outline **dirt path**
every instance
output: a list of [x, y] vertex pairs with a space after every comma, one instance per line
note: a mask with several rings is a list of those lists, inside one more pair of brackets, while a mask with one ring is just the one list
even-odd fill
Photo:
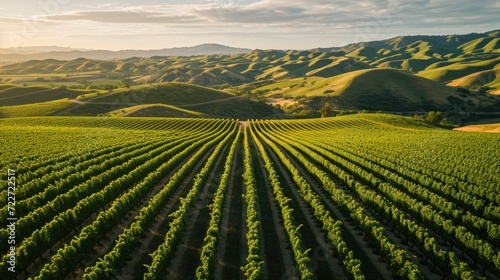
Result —
[[[379, 273], [384, 273], [382, 279], [388, 279], [387, 273], [392, 273], [387, 267], [387, 263], [381, 260], [376, 251], [367, 250], [367, 248], [374, 248], [363, 237], [362, 233], [356, 230], [354, 222], [345, 211], [342, 210], [334, 214], [344, 216], [337, 216], [342, 222], [344, 226], [352, 226], [348, 231], [352, 234], [346, 235], [346, 241], [349, 245], [353, 244], [352, 249], [357, 257], [361, 260], [363, 264], [362, 269], [368, 279], [372, 278], [367, 275], [365, 270], [367, 262]], [[370, 209], [365, 207], [369, 216], [378, 221], [384, 226], [384, 233], [397, 245], [401, 248], [409, 252], [413, 253], [417, 260], [415, 262], [426, 279], [441, 279], [443, 274], [441, 271], [437, 270], [428, 264], [425, 257], [417, 248], [412, 246], [405, 238], [390, 227], [384, 224], [384, 219], [379, 215], [375, 213], [372, 213]], [[322, 188], [316, 183], [315, 188], [318, 193], [323, 195], [325, 200], [326, 199], [330, 200], [328, 192]], [[314, 177], [301, 167], [301, 170], [306, 176], [307, 181], [316, 182], [313, 178]], [[351, 193], [350, 190], [344, 187], [343, 189], [353, 196], [357, 202], [364, 206], [363, 202], [357, 198], [357, 196]], [[336, 179], [333, 179], [337, 185], [342, 185], [343, 183]], [[374, 279], [378, 279], [375, 277], [381, 277], [374, 275]], [[354, 240], [353, 242], [349, 242], [348, 240]], [[358, 256], [359, 251], [362, 255]], [[308, 159], [312, 162], [315, 160]], [[335, 207], [332, 202], [331, 206]], [[356, 236], [356, 231], [359, 233]], [[326, 169], [325, 172], [329, 173]]]
[[85, 268], [94, 265], [98, 259], [110, 251], [118, 237], [123, 231], [131, 225], [142, 208], [146, 206], [151, 198], [158, 193], [167, 182], [171, 176], [181, 168], [194, 153], [194, 152], [187, 157], [177, 166], [171, 171], [158, 183], [154, 187], [134, 208], [125, 215], [121, 222], [112, 229], [112, 231], [107, 233], [99, 244], [94, 247], [94, 254], [86, 256], [74, 271], [74, 275], [70, 275], [67, 279], [81, 279], [83, 276]]
[[[214, 147], [207, 152], [183, 181], [171, 197], [166, 205], [156, 218], [156, 220], [150, 227], [143, 238], [140, 241], [140, 246], [131, 253], [131, 259], [127, 261], [118, 273], [117, 278], [126, 280], [127, 279], [142, 279], [143, 274], [147, 272], [146, 268], [144, 266], [145, 263], [151, 263], [151, 258], [148, 254], [152, 254], [164, 240], [164, 234], [169, 230], [169, 224], [172, 219], [168, 216], [178, 208], [180, 201], [180, 197], [182, 197], [189, 192], [189, 188], [194, 179], [195, 176], [214, 149]], [[181, 166], [189, 159], [187, 159], [179, 166]]]
[[220, 182], [220, 176], [223, 171], [223, 164], [229, 149], [230, 142], [228, 142], [217, 159], [203, 188], [198, 195], [194, 206], [188, 216], [181, 243], [177, 247], [173, 258], [167, 269], [167, 274], [164, 279], [195, 279], [196, 275], [196, 270], [200, 262], [201, 249], [203, 245], [204, 238], [210, 222], [210, 210], [208, 206], [213, 200], [213, 195]]
[[270, 97], [266, 99], [266, 103], [273, 105], [279, 105], [283, 107], [288, 106], [286, 105], [291, 105], [298, 104], [298, 102], [293, 100], [293, 99], [278, 98], [274, 98]]
[[387, 267], [387, 263], [381, 260], [380, 255], [376, 254], [372, 246], [364, 237], [360, 230], [356, 229], [355, 223], [349, 215], [349, 214], [339, 208], [329, 196], [331, 195], [322, 188], [320, 184], [315, 180], [311, 174], [307, 172], [301, 164], [294, 159], [291, 155], [284, 151], [285, 154], [291, 161], [314, 190], [320, 197], [322, 202], [326, 208], [330, 210], [332, 217], [342, 222], [343, 230], [343, 236], [350, 249], [353, 250], [355, 257], [361, 260], [362, 264], [361, 268], [366, 279], [396, 279], [391, 270]]
[[296, 265], [293, 259], [293, 255], [283, 223], [280, 212], [272, 191], [272, 187], [269, 181], [263, 160], [260, 155], [252, 138], [250, 144], [256, 184], [257, 194], [259, 198], [259, 208], [261, 215], [261, 229], [263, 245], [261, 249], [264, 262], [263, 270], [265, 271], [265, 279], [301, 279]]
[[[444, 272], [433, 263], [428, 263], [428, 257], [418, 248], [414, 246], [408, 241], [406, 237], [395, 229], [395, 226], [389, 226], [385, 217], [367, 207], [360, 199], [347, 188], [343, 188], [354, 197], [356, 201], [365, 207], [369, 216], [378, 221], [383, 225], [385, 234], [396, 244], [403, 249], [414, 254], [415, 262], [426, 279], [438, 279], [447, 274]], [[445, 251], [453, 251], [460, 260], [468, 263], [470, 267], [478, 272], [481, 271], [482, 275], [489, 279], [500, 279], [500, 277], [494, 277], [491, 272], [487, 270], [485, 271], [481, 265], [476, 263], [473, 258], [468, 255], [456, 246], [451, 248], [447, 245], [448, 241], [442, 235], [427, 227], [415, 219], [414, 221], [423, 226], [426, 230], [436, 241], [438, 248]], [[374, 175], [379, 177], [384, 175], [382, 175], [367, 169], [365, 171], [374, 173]], [[336, 180], [337, 185], [342, 185], [342, 182]], [[304, 155], [307, 158], [312, 162], [315, 161]], [[399, 210], [406, 212], [404, 208]], [[392, 172], [398, 172], [388, 169]], [[345, 156], [344, 159], [348, 160]]]
[[133, 110], [131, 110], [120, 115], [118, 116], [123, 117], [129, 116], [129, 115], [137, 112], [143, 109], [146, 109], [153, 106], [156, 106], [156, 104], [149, 104], [149, 107], [148, 105], [142, 106], [138, 107], [140, 108], [136, 108]]
[[[92, 223], [96, 219], [98, 214], [102, 211], [102, 208], [97, 211], [97, 212], [93, 214], [88, 218], [78, 227], [67, 235], [61, 239], [48, 250], [42, 253], [42, 259], [39, 258], [26, 269], [26, 271], [18, 276], [18, 279], [27, 279], [30, 277], [34, 277], [38, 275], [45, 265], [50, 259], [59, 249], [63, 248], [65, 244], [69, 244], [74, 237], [79, 234], [81, 229], [86, 226]], [[106, 206], [109, 207], [110, 203]]]
[[266, 146], [268, 154], [270, 155], [275, 165], [285, 194], [292, 199], [294, 210], [294, 218], [298, 224], [305, 224], [301, 231], [304, 247], [309, 248], [312, 250], [309, 256], [311, 260], [311, 270], [317, 279], [327, 279], [334, 275], [336, 279], [343, 279], [347, 280], [348, 278], [341, 264], [341, 260], [334, 257], [332, 244], [331, 244], [322, 230], [320, 224], [316, 219], [298, 191], [298, 187], [287, 170], [280, 161], [278, 157], [270, 147]]
[[243, 157], [242, 145], [238, 144], [235, 156], [233, 161], [229, 184], [226, 195], [220, 229], [221, 236], [216, 253], [217, 264], [216, 264], [214, 276], [215, 279], [244, 279], [243, 271], [240, 268], [244, 263], [246, 256], [246, 232], [247, 232], [244, 213], [245, 205], [242, 197], [243, 191], [242, 167]]

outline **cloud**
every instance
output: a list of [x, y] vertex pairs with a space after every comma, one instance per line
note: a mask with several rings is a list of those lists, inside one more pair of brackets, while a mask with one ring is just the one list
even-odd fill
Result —
[[6, 18], [0, 17], [0, 22], [7, 23], [14, 23], [14, 24], [18, 23], [22, 23], [23, 21], [24, 20], [13, 18]]
[[[297, 46], [315, 47], [319, 45], [323, 46], [342, 45], [354, 42], [384, 39], [399, 35], [468, 33], [491, 30], [500, 27], [498, 13], [500, 6], [498, 0], [482, 0], [480, 5], [469, 0], [361, 0], [357, 1], [337, 0], [208, 0], [190, 4], [181, 4], [129, 6], [125, 3], [96, 6], [80, 6], [76, 10], [37, 17], [32, 20], [43, 21], [58, 34], [67, 34], [68, 30], [67, 26], [72, 25], [71, 34], [76, 37], [85, 36], [89, 38], [122, 36], [128, 40], [132, 35], [136, 38], [154, 38], [158, 44], [173, 41], [184, 41], [205, 40], [212, 38], [250, 42], [256, 41], [264, 42], [261, 46], [267, 45], [277, 47], [279, 39], [283, 48], [293, 48]], [[8, 20], [0, 18], [0, 22]], [[164, 42], [157, 38], [165, 38]], [[272, 41], [277, 44], [266, 43]]]
[[498, 0], [483, 0], [481, 5], [467, 0], [366, 0], [354, 1], [340, 0], [336, 1], [324, 0], [262, 0], [248, 4], [243, 1], [224, 1], [209, 1], [202, 4], [166, 5], [119, 7], [112, 5], [108, 5], [98, 10], [86, 10], [47, 16], [47, 19], [55, 21], [89, 21], [107, 23], [196, 24], [203, 23], [222, 26], [226, 24], [244, 25], [277, 25], [295, 27], [299, 24], [333, 26], [341, 24], [353, 26], [360, 26], [368, 23], [379, 22], [384, 19], [388, 28], [391, 22], [399, 24], [403, 27], [412, 27], [417, 25], [431, 28], [433, 24], [447, 25], [499, 23], [498, 14]]
[[57, 15], [46, 16], [46, 19], [56, 21], [89, 21], [107, 23], [166, 23], [187, 22], [194, 21], [195, 17], [184, 15], [178, 15], [158, 12], [140, 11], [112, 10], [107, 11], [81, 11]]

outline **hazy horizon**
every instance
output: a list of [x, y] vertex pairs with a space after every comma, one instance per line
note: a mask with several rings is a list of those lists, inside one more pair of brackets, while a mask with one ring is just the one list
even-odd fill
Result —
[[94, 50], [126, 50], [135, 49], [144, 50], [194, 46], [209, 43], [249, 49], [309, 49], [321, 47], [336, 47], [359, 42], [386, 39], [403, 35], [439, 35], [478, 33], [499, 29], [500, 1], [484, 0], [479, 4], [466, 1], [432, 0], [368, 0], [352, 3], [347, 1], [307, 0], [207, 0], [169, 1], [149, 0], [139, 2], [128, 0], [118, 3], [93, 0], [82, 3], [72, 0], [29, 0], [21, 2], [0, 3], [0, 48], [43, 46], [55, 46]]
[[[93, 49], [85, 48], [72, 47], [60, 45], [30, 45], [14, 47], [6, 48], [2, 49], [13, 49], [20, 48], [18, 49], [28, 48], [59, 48], [63, 49], [65, 48], [74, 50], [87, 51], [110, 51], [114, 52], [134, 50], [140, 50], [144, 51], [153, 50], [169, 49], [178, 48], [186, 48], [195, 47], [203, 45], [219, 45], [227, 47], [238, 48], [254, 49], [273, 50], [306, 50], [319, 48], [342, 47], [351, 43], [339, 46], [325, 46], [309, 48], [305, 49], [291, 48], [253, 48], [242, 46], [227, 45], [216, 42], [207, 42], [194, 45], [183, 45], [168, 47], [149, 48], [135, 49], [117, 49], [113, 50], [111, 49], [97, 48]], [[376, 39], [373, 41], [382, 40], [388, 40], [396, 37], [403, 36], [437, 36], [460, 35], [464, 35], [476, 33], [485, 33], [497, 30], [500, 30], [500, 29], [491, 29], [493, 30], [475, 31], [465, 33], [443, 34], [418, 34], [412, 35], [402, 34], [391, 37]], [[357, 42], [352, 43], [358, 43], [367, 42], [369, 41], [361, 41]]]

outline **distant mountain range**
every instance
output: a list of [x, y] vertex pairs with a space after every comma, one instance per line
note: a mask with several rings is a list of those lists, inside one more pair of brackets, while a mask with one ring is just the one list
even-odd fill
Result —
[[25, 55], [42, 53], [53, 52], [60, 52], [81, 51], [91, 51], [87, 49], [78, 49], [66, 47], [50, 46], [33, 46], [31, 47], [26, 47], [4, 48], [0, 48], [0, 54], [21, 54]]
[[122, 50], [118, 51], [98, 50], [75, 49], [69, 48], [51, 46], [33, 47], [5, 48], [0, 48], [0, 61], [5, 62], [19, 62], [33, 60], [43, 60], [47, 59], [66, 60], [73, 60], [79, 58], [84, 58], [96, 60], [102, 60], [123, 59], [133, 57], [175, 56], [207, 55], [222, 54], [233, 54], [246, 53], [251, 51], [251, 49], [240, 48], [236, 48], [218, 44], [202, 44], [191, 47], [183, 47], [169, 48], [154, 50]]

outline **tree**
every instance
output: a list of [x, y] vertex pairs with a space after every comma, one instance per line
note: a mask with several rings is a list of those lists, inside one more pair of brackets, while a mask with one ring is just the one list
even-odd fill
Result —
[[426, 122], [427, 121], [434, 123], [438, 123], [442, 121], [443, 119], [443, 117], [442, 112], [436, 111], [431, 111], [427, 114], [426, 118]]
[[321, 108], [319, 112], [320, 112], [322, 118], [327, 117], [331, 114], [332, 110], [329, 104], [327, 104]]

